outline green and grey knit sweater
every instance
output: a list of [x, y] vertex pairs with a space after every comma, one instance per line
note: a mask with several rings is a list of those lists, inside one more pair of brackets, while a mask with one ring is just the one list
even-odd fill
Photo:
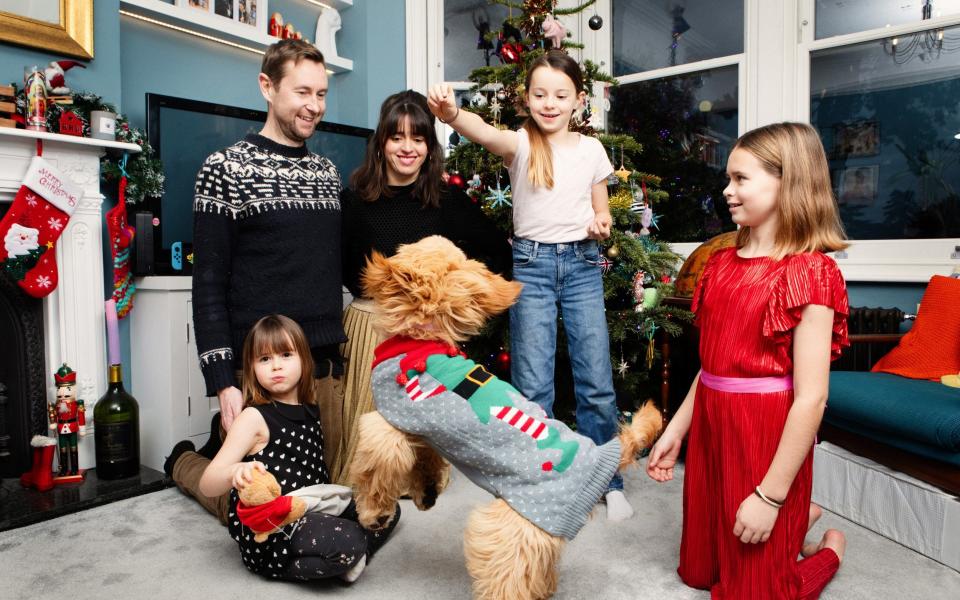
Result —
[[618, 438], [598, 447], [591, 440], [572, 431], [562, 422], [547, 418], [542, 408], [522, 396], [515, 388], [485, 371], [455, 348], [434, 342], [395, 337], [387, 340], [376, 349], [372, 379], [373, 395], [378, 410], [385, 419], [400, 430], [420, 436], [476, 484], [507, 503], [527, 519], [550, 534], [572, 539], [585, 523], [594, 506], [604, 493], [619, 464], [621, 446]]

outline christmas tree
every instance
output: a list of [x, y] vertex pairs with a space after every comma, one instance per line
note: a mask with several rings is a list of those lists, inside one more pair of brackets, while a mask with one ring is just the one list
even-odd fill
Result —
[[[643, 147], [632, 136], [601, 134], [590, 125], [590, 118], [598, 103], [589, 98], [583, 112], [571, 119], [570, 129], [599, 138], [608, 152], [616, 171], [607, 182], [613, 225], [610, 238], [601, 243], [601, 263], [615, 385], [623, 398], [619, 408], [629, 411], [652, 394], [649, 378], [656, 356], [655, 336], [661, 332], [674, 336], [680, 332], [678, 321], [689, 320], [691, 313], [659, 303], [672, 289], [670, 282], [681, 259], [654, 235], [659, 222], [655, 207], [670, 202], [658, 176], [643, 172]], [[473, 69], [468, 79], [476, 85], [460, 98], [462, 108], [479, 114], [486, 121], [500, 128], [519, 129], [527, 115], [524, 110], [526, 68], [548, 48], [559, 47], [568, 50], [583, 47], [572, 40], [559, 19], [581, 12], [593, 4], [593, 0], [565, 9], [557, 8], [555, 0], [491, 1], [510, 8], [510, 15], [499, 30], [484, 31], [477, 47], [489, 55], [491, 48], [502, 64]], [[502, 159], [455, 133], [451, 135], [451, 150], [447, 163], [450, 184], [462, 187], [507, 232], [512, 225], [510, 183]], [[471, 343], [470, 354], [490, 362], [501, 376], [509, 377], [508, 320], [504, 315], [490, 324], [485, 332]], [[556, 412], [562, 418], [569, 416], [570, 406], [564, 407], [563, 383], [570, 378], [563, 330], [560, 326], [557, 368], [558, 382]], [[581, 63], [586, 91], [592, 91], [595, 82], [617, 83], [589, 60]], [[590, 27], [602, 27], [602, 20], [596, 16], [590, 20]]]

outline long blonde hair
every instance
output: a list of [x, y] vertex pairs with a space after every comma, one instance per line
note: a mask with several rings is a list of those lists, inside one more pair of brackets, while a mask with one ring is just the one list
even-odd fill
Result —
[[297, 385], [297, 399], [302, 404], [316, 405], [314, 370], [314, 363], [310, 348], [302, 328], [294, 321], [288, 317], [274, 314], [266, 316], [257, 321], [245, 338], [242, 354], [242, 390], [245, 407], [271, 403], [270, 393], [258, 382], [254, 368], [257, 357], [268, 354], [292, 351], [297, 353], [301, 362], [301, 378]]
[[[831, 185], [827, 159], [820, 139], [815, 129], [805, 123], [784, 122], [764, 126], [748, 132], [739, 138], [733, 148], [746, 150], [759, 161], [765, 171], [781, 180], [775, 209], [778, 221], [772, 258], [779, 260], [788, 255], [816, 251], [829, 252], [843, 249], [848, 246]], [[737, 247], [743, 247], [749, 239], [750, 227], [740, 227], [737, 236]]]
[[[532, 118], [528, 117], [522, 126], [527, 132], [530, 143], [530, 154], [528, 164], [528, 179], [532, 186], [550, 189], [554, 186], [552, 152], [546, 137]], [[531, 63], [527, 71], [525, 81], [525, 89], [529, 95], [533, 72], [537, 69], [545, 67], [555, 69], [562, 72], [570, 78], [574, 85], [576, 96], [584, 91], [583, 75], [579, 64], [564, 51], [557, 49], [551, 49]]]

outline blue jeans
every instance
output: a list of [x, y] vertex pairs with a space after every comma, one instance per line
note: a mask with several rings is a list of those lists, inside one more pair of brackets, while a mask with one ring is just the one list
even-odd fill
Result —
[[[513, 241], [513, 278], [524, 285], [519, 298], [510, 310], [511, 366], [512, 383], [524, 396], [541, 406], [552, 419], [555, 395], [554, 382], [558, 306], [567, 337], [576, 398], [576, 419], [578, 431], [600, 445], [610, 441], [616, 433], [618, 422], [609, 351], [608, 331], [605, 314], [598, 245], [593, 239], [570, 243], [546, 244], [516, 237]], [[610, 484], [610, 489], [623, 489], [622, 477], [617, 473]]]

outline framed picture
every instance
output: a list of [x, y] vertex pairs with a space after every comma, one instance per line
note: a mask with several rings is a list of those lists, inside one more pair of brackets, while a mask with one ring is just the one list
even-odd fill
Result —
[[267, 0], [236, 0], [234, 14], [234, 19], [242, 24], [266, 31], [265, 23], [269, 17], [267, 10]]
[[213, 0], [176, 0], [176, 6], [187, 8], [207, 13], [212, 13], [212, 8]]
[[236, 13], [235, 7], [237, 0], [213, 0], [214, 6], [214, 13], [220, 16], [233, 20]]
[[864, 157], [877, 155], [880, 150], [879, 125], [877, 121], [860, 121], [848, 124], [835, 125], [833, 133], [833, 158], [839, 158]]
[[868, 165], [836, 170], [834, 175], [836, 191], [839, 204], [850, 206], [868, 206], [874, 204], [877, 197], [879, 173], [879, 165]]
[[88, 60], [94, 58], [94, 37], [93, 0], [32, 0], [28, 2], [6, 3], [0, 1], [0, 41], [13, 43], [43, 51], [51, 54], [68, 56]]

